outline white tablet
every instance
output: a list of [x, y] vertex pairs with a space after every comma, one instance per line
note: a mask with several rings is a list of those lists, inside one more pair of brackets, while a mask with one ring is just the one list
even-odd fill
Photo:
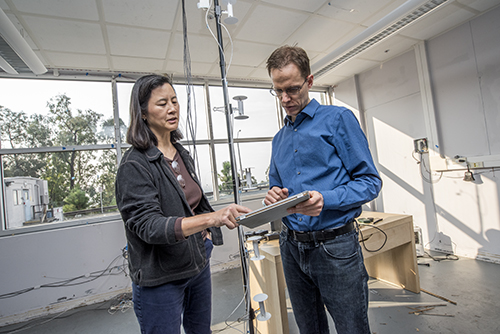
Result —
[[251, 228], [255, 228], [263, 224], [279, 219], [288, 215], [287, 209], [293, 207], [299, 203], [307, 200], [311, 197], [308, 191], [304, 191], [304, 192], [294, 195], [282, 200], [240, 216], [236, 218], [236, 222], [241, 225]]

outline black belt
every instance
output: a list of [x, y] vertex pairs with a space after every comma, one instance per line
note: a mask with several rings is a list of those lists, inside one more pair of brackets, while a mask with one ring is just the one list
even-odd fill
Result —
[[354, 222], [350, 222], [343, 226], [338, 228], [325, 230], [306, 232], [297, 231], [291, 230], [285, 226], [287, 230], [289, 235], [297, 242], [318, 242], [330, 240], [335, 239], [335, 237], [348, 233], [354, 230], [355, 226]]

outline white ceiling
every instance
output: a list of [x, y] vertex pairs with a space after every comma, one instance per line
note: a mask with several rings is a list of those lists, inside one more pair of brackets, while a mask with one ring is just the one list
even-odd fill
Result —
[[[0, 0], [0, 7], [23, 35], [38, 57], [49, 70], [45, 75], [63, 74], [76, 70], [82, 73], [99, 74], [109, 73], [129, 75], [145, 72], [164, 73], [180, 77], [184, 76], [182, 0]], [[269, 79], [265, 67], [266, 59], [275, 48], [284, 44], [296, 44], [306, 49], [313, 64], [338, 48], [406, 2], [402, 0], [239, 0], [233, 5], [234, 15], [239, 21], [235, 24], [226, 26], [230, 36], [222, 29], [227, 63], [232, 58], [227, 74], [228, 81], [268, 83]], [[418, 42], [430, 39], [471, 19], [500, 4], [500, 0], [449, 0], [444, 5], [315, 80], [318, 85], [333, 85], [352, 75], [380, 64], [389, 59], [410, 49]], [[205, 11], [197, 8], [198, 0], [185, 0], [192, 77], [220, 79], [219, 55], [216, 41], [205, 25]], [[214, 19], [208, 19], [209, 25], [216, 35]], [[0, 68], [0, 76], [13, 76], [3, 72]]]

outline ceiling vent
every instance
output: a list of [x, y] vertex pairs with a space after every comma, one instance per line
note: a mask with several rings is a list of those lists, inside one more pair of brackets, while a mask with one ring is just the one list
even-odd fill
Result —
[[0, 66], [5, 72], [15, 75], [21, 73], [32, 72], [37, 75], [47, 72], [46, 68], [36, 55], [17, 29], [4, 12], [0, 8]]
[[311, 66], [312, 74], [318, 78], [375, 44], [397, 32], [401, 29], [447, 2], [449, 0], [409, 0], [399, 7], [355, 37], [338, 48]]

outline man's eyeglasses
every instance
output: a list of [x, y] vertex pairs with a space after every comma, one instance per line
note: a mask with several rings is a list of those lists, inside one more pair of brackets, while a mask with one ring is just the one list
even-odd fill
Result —
[[276, 90], [272, 88], [271, 87], [270, 92], [273, 96], [277, 97], [281, 97], [283, 94], [284, 91], [287, 95], [288, 96], [294, 96], [298, 94], [303, 87], [306, 82], [308, 81], [308, 77], [306, 77], [306, 78], [302, 85], [298, 86], [290, 87], [284, 90], [278, 89]]

